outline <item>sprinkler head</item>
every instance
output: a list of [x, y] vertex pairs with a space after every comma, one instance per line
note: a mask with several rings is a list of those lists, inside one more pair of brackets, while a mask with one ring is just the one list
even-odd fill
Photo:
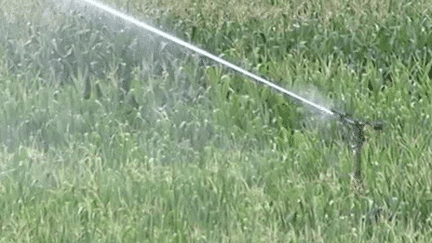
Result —
[[352, 119], [348, 114], [336, 111], [337, 110], [332, 109], [331, 111], [338, 116], [339, 120], [343, 122], [346, 125], [351, 125], [355, 126], [359, 129], [363, 129], [364, 126], [367, 125], [371, 126], [375, 131], [382, 131], [384, 128], [384, 123], [382, 122], [377, 121], [373, 122], [364, 122], [357, 120]]

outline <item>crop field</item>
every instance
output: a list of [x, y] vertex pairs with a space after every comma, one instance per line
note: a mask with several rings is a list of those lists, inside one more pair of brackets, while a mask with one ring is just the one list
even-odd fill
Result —
[[245, 0], [103, 0], [104, 3], [263, 77], [326, 108], [338, 110], [362, 121], [382, 121], [385, 125], [381, 132], [365, 127], [366, 140], [362, 148], [363, 183], [360, 187], [354, 178], [353, 130], [340, 122], [202, 56], [79, 1], [57, 0], [0, 0], [0, 242], [432, 242], [432, 2], [428, 0], [327, 0], [265, 0], [261, 1]]

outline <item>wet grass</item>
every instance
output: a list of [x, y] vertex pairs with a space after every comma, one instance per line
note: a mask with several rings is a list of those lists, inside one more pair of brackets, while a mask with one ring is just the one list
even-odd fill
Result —
[[[389, 4], [335, 1], [292, 1], [291, 6], [281, 1], [233, 2], [153, 1], [144, 6], [129, 1], [111, 1], [118, 7], [192, 42], [326, 106], [344, 111], [364, 120], [383, 120], [386, 125], [382, 133], [366, 129], [367, 141], [362, 148], [365, 189], [356, 189], [352, 178], [353, 155], [349, 147], [349, 133], [341, 125], [217, 65], [124, 24], [89, 10], [55, 11], [50, 2], [22, 0], [12, 4], [1, 1], [0, 51], [0, 241], [9, 242], [376, 242], [428, 242], [432, 235], [431, 142], [431, 83], [432, 25], [430, 9], [426, 1], [393, 1]], [[123, 81], [128, 83], [128, 92], [122, 91]]]

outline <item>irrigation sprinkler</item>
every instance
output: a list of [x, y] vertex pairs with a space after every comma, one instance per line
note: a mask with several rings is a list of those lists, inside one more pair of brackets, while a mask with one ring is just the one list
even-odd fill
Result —
[[381, 122], [365, 122], [357, 120], [352, 119], [346, 114], [337, 111], [332, 109], [332, 111], [336, 114], [343, 125], [350, 127], [353, 131], [355, 145], [354, 143], [354, 154], [355, 152], [354, 159], [354, 177], [356, 180], [358, 185], [362, 186], [362, 172], [361, 153], [362, 147], [365, 141], [364, 129], [366, 125], [371, 126], [375, 130], [380, 132], [383, 128], [384, 124]]
[[94, 0], [77, 0], [92, 6], [99, 10], [110, 14], [147, 31], [164, 38], [183, 47], [208, 58], [226, 67], [236, 71], [254, 80], [286, 95], [293, 99], [309, 106], [322, 113], [339, 120], [343, 124], [353, 130], [355, 144], [354, 148], [355, 156], [355, 168], [354, 175], [357, 181], [362, 184], [361, 150], [362, 146], [365, 141], [364, 128], [367, 125], [371, 126], [376, 130], [382, 130], [384, 124], [377, 122], [379, 123], [364, 122], [357, 120], [351, 118], [345, 114], [332, 109], [329, 109], [313, 102], [307, 99], [269, 81], [217, 56], [195, 46], [187, 42], [160, 30], [119, 11]]

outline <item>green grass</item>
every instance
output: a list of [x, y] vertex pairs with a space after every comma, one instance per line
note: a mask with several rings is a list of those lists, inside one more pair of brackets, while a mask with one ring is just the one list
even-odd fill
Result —
[[[429, 242], [432, 237], [432, 167], [431, 131], [432, 22], [429, 1], [369, 1], [367, 5], [360, 1], [259, 1], [150, 1], [145, 4], [124, 0], [111, 3], [176, 35], [255, 72], [330, 108], [336, 108], [364, 120], [383, 120], [386, 125], [382, 133], [366, 129], [367, 140], [363, 147], [364, 190], [356, 188], [352, 176], [354, 158], [348, 142], [349, 131], [345, 131], [342, 125], [249, 80], [171, 45], [160, 45], [160, 40], [132, 27], [90, 11], [67, 13], [53, 9], [49, 1], [23, 0], [14, 2], [0, 1], [0, 165], [0, 242], [398, 242]], [[123, 80], [131, 81], [128, 94], [118, 91]], [[376, 210], [383, 210], [381, 217], [375, 218]]]

